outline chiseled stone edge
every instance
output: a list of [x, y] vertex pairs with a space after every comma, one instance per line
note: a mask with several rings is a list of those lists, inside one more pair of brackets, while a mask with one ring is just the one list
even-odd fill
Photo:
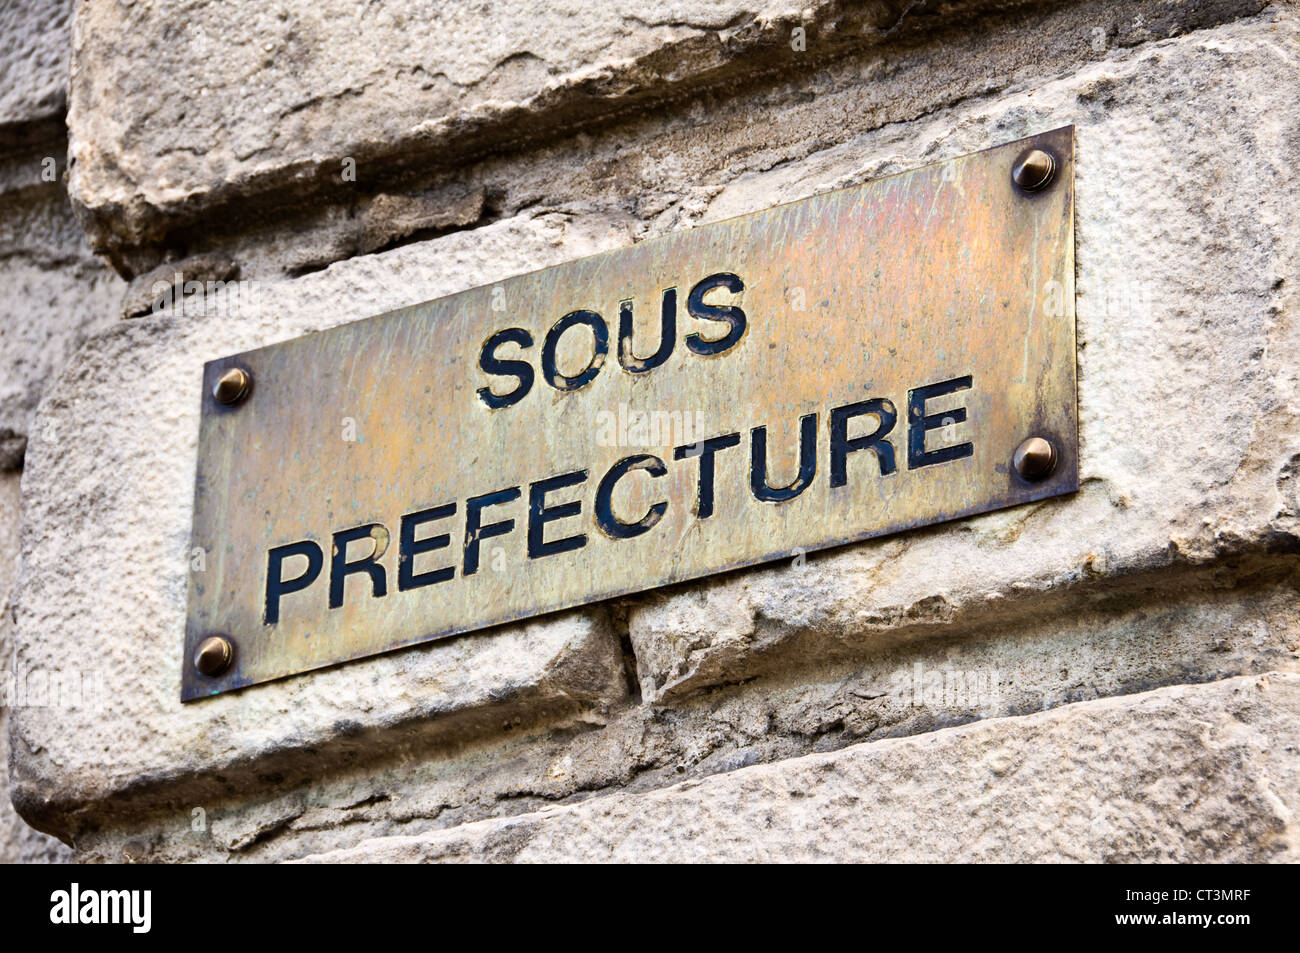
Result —
[[[946, 28], [959, 28], [981, 17], [1036, 5], [1026, 0], [956, 0], [941, 6], [897, 0], [881, 3], [809, 0], [801, 8], [759, 9], [741, 22], [721, 29], [701, 29], [680, 39], [650, 48], [638, 57], [597, 63], [558, 74], [549, 85], [520, 100], [489, 99], [427, 120], [410, 129], [383, 129], [377, 138], [356, 141], [338, 155], [286, 154], [273, 164], [224, 179], [162, 189], [122, 178], [116, 171], [120, 144], [87, 138], [77, 84], [72, 84], [69, 122], [74, 162], [68, 186], [92, 246], [125, 269], [130, 253], [167, 243], [172, 235], [225, 222], [257, 226], [269, 219], [292, 215], [305, 204], [327, 202], [337, 187], [338, 163], [344, 155], [379, 171], [370, 189], [400, 188], [416, 177], [458, 169], [493, 152], [516, 149], [686, 98], [798, 71], [808, 74], [854, 51], [884, 46], [902, 46]], [[1256, 11], [1273, 0], [1220, 0], [1190, 19], [1204, 25]], [[816, 39], [793, 65], [790, 37], [797, 26]], [[72, 70], [91, 69], [78, 38], [74, 44]], [[77, 14], [76, 37], [89, 16], [84, 7]], [[1056, 0], [1047, 7], [1067, 5], [1067, 0]]]
[[[649, 108], [666, 100], [773, 70], [772, 52], [787, 49], [790, 29], [799, 24], [810, 30], [837, 26], [845, 16], [841, 0], [810, 0], [807, 19], [794, 10], [767, 19], [755, 14], [733, 29], [704, 30], [677, 41], [652, 48], [636, 59], [603, 63], [569, 71], [522, 101], [491, 100], [422, 122], [418, 127], [379, 141], [359, 142], [344, 154], [397, 180], [417, 169], [452, 169], [495, 148], [509, 147], [614, 116], [634, 108]], [[73, 82], [69, 115], [72, 151], [79, 161], [70, 174], [70, 190], [94, 248], [101, 251], [156, 242], [173, 229], [231, 214], [249, 202], [266, 209], [294, 206], [332, 188], [338, 157], [286, 156], [280, 164], [174, 195], [137, 183], [118, 182], [110, 192], [86, 184], [91, 178], [115, 171], [113, 155], [120, 145], [86, 139], [79, 114], [86, 109]], [[865, 33], [878, 41], [899, 24], [886, 4], [868, 5], [867, 29], [855, 22], [850, 37]], [[82, 7], [76, 15], [71, 71], [89, 68], [80, 31], [89, 29], [90, 7]], [[977, 5], [1008, 5], [1024, 0], [962, 0]], [[846, 43], [832, 28], [827, 46]]]
[[577, 861], [644, 862], [973, 862], [1296, 861], [1300, 856], [1300, 749], [1300, 674], [1272, 673], [1083, 703], [1024, 717], [1002, 718], [753, 767], [640, 795], [614, 794], [531, 814], [489, 819], [423, 835], [383, 837], [303, 858], [299, 862]]

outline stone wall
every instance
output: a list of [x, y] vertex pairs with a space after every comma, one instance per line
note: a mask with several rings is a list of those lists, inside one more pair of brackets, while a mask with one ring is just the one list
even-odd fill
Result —
[[[0, 94], [0, 360], [0, 582], [10, 594], [3, 630], [10, 796], [17, 813], [0, 816], [0, 858], [102, 861], [710, 859], [1065, 860], [1300, 860], [1300, 614], [1295, 599], [1300, 541], [1300, 190], [1300, 15], [1290, 2], [747, 2], [504, 4], [194, 2], [33, 4], [2, 16], [13, 43]], [[355, 662], [184, 706], [179, 701], [202, 362], [677, 230], [843, 187], [1068, 124], [1076, 125], [1076, 254], [1081, 490], [1076, 494]], [[178, 274], [231, 292], [161, 303], [155, 289]]]
[[[18, 566], [21, 478], [27, 444], [38, 425], [36, 411], [40, 397], [69, 358], [92, 332], [114, 326], [126, 282], [91, 251], [69, 201], [65, 183], [68, 148], [65, 115], [72, 4], [66, 0], [32, 0], [8, 5], [0, 13], [0, 31], [6, 40], [0, 50], [0, 245], [0, 587], [5, 603], [0, 625], [0, 672], [8, 673], [0, 703], [0, 748], [8, 762], [8, 727], [17, 698], [13, 592]], [[0, 807], [0, 860], [68, 860], [73, 853], [59, 841], [31, 829], [6, 804]], [[52, 424], [44, 424], [48, 438], [58, 439]]]

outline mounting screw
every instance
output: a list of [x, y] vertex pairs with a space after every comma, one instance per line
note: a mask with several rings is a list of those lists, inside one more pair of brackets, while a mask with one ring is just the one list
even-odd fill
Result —
[[210, 636], [201, 642], [194, 657], [194, 667], [202, 675], [209, 678], [215, 678], [224, 672], [232, 662], [235, 648], [227, 638], [220, 636]]
[[241, 368], [233, 367], [224, 372], [213, 387], [213, 396], [220, 404], [233, 405], [245, 398], [251, 388], [252, 379], [250, 374]]
[[1056, 170], [1056, 161], [1050, 153], [1040, 149], [1030, 149], [1019, 157], [1013, 167], [1012, 178], [1015, 185], [1027, 192], [1034, 192], [1044, 189], [1052, 180]]
[[1047, 478], [1056, 468], [1058, 457], [1056, 447], [1047, 439], [1035, 436], [1027, 439], [1018, 446], [1013, 455], [1013, 465], [1020, 476], [1027, 480], [1038, 481]]

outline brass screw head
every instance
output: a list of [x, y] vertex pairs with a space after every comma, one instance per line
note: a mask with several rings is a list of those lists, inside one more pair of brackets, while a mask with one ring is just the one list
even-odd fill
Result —
[[251, 387], [252, 379], [250, 374], [241, 368], [233, 367], [224, 372], [213, 387], [213, 397], [221, 404], [232, 405], [237, 403], [246, 397]]
[[233, 659], [234, 647], [229, 640], [221, 636], [210, 636], [202, 641], [198, 647], [193, 660], [195, 668], [201, 675], [210, 678], [216, 677], [223, 673], [230, 665]]
[[1020, 156], [1013, 167], [1012, 178], [1015, 184], [1024, 191], [1031, 192], [1042, 190], [1052, 181], [1056, 170], [1056, 161], [1050, 153], [1040, 149], [1030, 149]]
[[1027, 439], [1018, 446], [1013, 455], [1013, 464], [1018, 474], [1026, 480], [1037, 481], [1047, 478], [1056, 468], [1058, 457], [1056, 448], [1050, 441], [1042, 437], [1035, 436]]

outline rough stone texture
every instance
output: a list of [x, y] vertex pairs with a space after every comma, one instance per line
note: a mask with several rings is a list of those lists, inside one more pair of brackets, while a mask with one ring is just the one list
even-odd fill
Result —
[[[70, 85], [71, 188], [95, 249], [107, 253], [127, 278], [149, 270], [161, 260], [233, 243], [232, 258], [263, 258], [277, 244], [293, 270], [376, 249], [403, 236], [373, 203], [396, 191], [428, 218], [458, 199], [441, 195], [443, 180], [489, 152], [546, 149], [559, 133], [636, 115], [661, 102], [794, 73], [813, 78], [822, 66], [855, 51], [877, 51], [858, 80], [868, 112], [848, 120], [873, 126], [910, 119], [1005, 83], [1027, 69], [1038, 76], [1060, 74], [1111, 49], [1161, 38], [1259, 10], [1266, 0], [1137, 0], [1036, 4], [1015, 0], [960, 0], [948, 3], [757, 0], [573, 2], [539, 6], [526, 0], [480, 5], [394, 0], [359, 7], [350, 0], [269, 4], [256, 0], [124, 4], [111, 0], [89, 0], [78, 7]], [[805, 30], [805, 50], [792, 50], [792, 30]], [[550, 166], [547, 180], [562, 189], [567, 181]], [[344, 159], [355, 160], [355, 179], [347, 179]], [[268, 243], [275, 221], [292, 220]], [[790, 119], [792, 100], [782, 101], [782, 122]], [[872, 86], [892, 92], [876, 98]]]
[[613, 795], [533, 814], [481, 821], [434, 834], [381, 838], [309, 858], [318, 862], [540, 861], [697, 862], [1233, 862], [1300, 861], [1300, 675], [1272, 674], [1081, 704], [1041, 715], [980, 724], [739, 770], [716, 779], [682, 784], [643, 795]]
[[[9, 597], [18, 560], [20, 475], [15, 472], [0, 472], [0, 594], [4, 595], [0, 608], [0, 764], [8, 765], [8, 718], [11, 701], [5, 676], [12, 671], [12, 627]], [[8, 770], [0, 776], [0, 862], [65, 862], [71, 859], [72, 852], [57, 840], [32, 829], [13, 810], [8, 797]]]
[[[9, 801], [7, 780], [0, 778], [0, 863], [68, 863], [73, 860], [74, 852], [56, 838], [39, 832], [28, 825], [14, 810]], [[8, 761], [8, 710], [0, 706], [0, 758]]]
[[[432, 832], [483, 819], [529, 813], [618, 792], [646, 792], [744, 767], [970, 723], [1051, 709], [1097, 698], [1146, 691], [1156, 686], [1283, 669], [1300, 672], [1300, 611], [1294, 581], [1242, 588], [1206, 574], [1188, 580], [1187, 590], [1153, 603], [1122, 596], [1063, 617], [1046, 615], [1021, 625], [1001, 626], [963, 637], [919, 641], [839, 666], [810, 660], [797, 669], [675, 701], [669, 706], [629, 703], [606, 712], [533, 722], [419, 755], [398, 744], [357, 766], [338, 761], [306, 782], [266, 783], [259, 788], [222, 796], [183, 785], [144, 811], [83, 809], [75, 835], [79, 859], [90, 861], [167, 861], [272, 862], [347, 847], [371, 838]], [[195, 808], [203, 811], [204, 828], [194, 829]]]
[[[150, 805], [151, 793], [179, 780], [209, 798], [256, 784], [256, 776], [307, 777], [328, 760], [357, 760], [381, 740], [415, 750], [432, 739], [505, 728], [521, 719], [608, 705], [628, 691], [621, 648], [601, 612], [564, 615], [494, 633], [453, 640], [185, 706], [179, 699], [201, 372], [205, 360], [441, 294], [561, 257], [557, 244], [565, 235], [564, 254], [598, 250], [616, 236], [594, 221], [590, 233], [575, 233], [555, 216], [501, 223], [470, 236], [452, 235], [417, 257], [405, 249], [305, 278], [288, 287], [244, 288], [219, 319], [152, 318], [120, 323], [88, 341], [43, 404], [44, 416], [28, 455], [25, 472], [22, 591], [17, 604], [19, 671], [67, 672], [67, 658], [96, 658], [104, 691], [88, 704], [17, 708], [12, 724], [13, 802], [34, 822], [45, 825], [75, 804], [127, 796], [136, 810]], [[83, 637], [95, 643], [90, 655], [75, 649]], [[338, 308], [342, 288], [353, 311]]]
[[[68, 201], [62, 178], [65, 169], [66, 137], [64, 125], [72, 0], [24, 0], [0, 5], [0, 183], [0, 604], [0, 761], [8, 764], [8, 725], [12, 703], [13, 629], [10, 595], [18, 560], [20, 472], [31, 423], [41, 392], [89, 330], [111, 319], [125, 283], [91, 254]], [[63, 844], [30, 828], [10, 807], [7, 776], [0, 783], [0, 860], [11, 862], [67, 862], [73, 853]]]
[[65, 141], [59, 137], [0, 156], [0, 470], [20, 467], [31, 421], [40, 397], [70, 355], [93, 330], [108, 326], [117, 317], [125, 283], [90, 251], [70, 207], [62, 179], [65, 166]]
[[[20, 509], [20, 484], [21, 474], [17, 472], [2, 472], [0, 476], [0, 592], [7, 601], [17, 574], [19, 550]], [[7, 608], [3, 615], [9, 615]]]
[[28, 140], [33, 134], [44, 135], [56, 128], [65, 108], [66, 100], [68, 60], [70, 47], [72, 0], [17, 0], [0, 5], [0, 35], [5, 38], [0, 50], [0, 147]]
[[[1144, 700], [1105, 703], [1108, 722], [1070, 721], [1082, 700], [1298, 666], [1297, 578], [1296, 255], [1296, 19], [1289, 6], [1199, 32], [1186, 30], [1252, 11], [1260, 4], [1049, 4], [1045, 30], [1008, 30], [1003, 20], [961, 39], [846, 55], [818, 70], [709, 95], [520, 152], [487, 157], [419, 192], [385, 191], [369, 216], [338, 206], [339, 232], [308, 237], [239, 222], [232, 226], [263, 258], [236, 262], [247, 282], [236, 299], [114, 327], [88, 341], [43, 404], [28, 461], [16, 647], [19, 667], [47, 669], [82, 648], [110, 646], [102, 707], [14, 709], [11, 727], [14, 801], [26, 817], [76, 843], [81, 859], [286, 859], [363, 843], [444, 843], [458, 824], [469, 854], [506, 858], [512, 848], [474, 848], [475, 822], [581, 801], [562, 810], [595, 812], [679, 780], [782, 771], [779, 760], [855, 745], [854, 757], [899, 750], [895, 735], [1020, 739], [1034, 792], [1072, 784], [1017, 734], [1025, 723], [1063, 726], [1056, 741], [1105, 775], [1091, 817], [1101, 817], [1095, 841], [1069, 812], [1060, 822], [1087, 849], [1135, 850], [1145, 821], [1171, 857], [1294, 858], [1294, 835], [1255, 782], [1275, 766], [1276, 746], [1193, 744], [1167, 716], [1143, 726]], [[177, 700], [201, 361], [639, 239], [955, 155], [1069, 122], [1078, 124], [1078, 293], [1083, 489], [1077, 496], [809, 557], [805, 565], [758, 570], [322, 672], [181, 708]], [[1190, 779], [1204, 750], [1228, 752], [1195, 816], [1211, 832], [1228, 823], [1215, 798], [1238, 798], [1241, 841], [1170, 834], [1171, 801], [1159, 785], [1133, 829], [1120, 822], [1143, 763], [1169, 746], [1187, 756], [1169, 770]], [[103, 211], [150, 243], [181, 219], [188, 199]], [[916, 702], [899, 693], [919, 665], [977, 689]], [[961, 785], [946, 761], [915, 757], [913, 795]], [[185, 268], [204, 252], [197, 232], [152, 252]], [[228, 194], [258, 214], [270, 178], [239, 178]], [[991, 821], [979, 856], [1014, 859], [1015, 819], [999, 843]], [[1267, 738], [1295, 725], [1256, 708], [1237, 710]], [[1110, 750], [1088, 736], [1100, 724], [1131, 743], [1109, 774]], [[332, 260], [391, 245], [390, 216], [405, 246], [324, 267]], [[987, 816], [1006, 821], [1018, 803], [1014, 791]], [[1058, 816], [1034, 815], [1053, 850]], [[1149, 12], [1155, 33], [1110, 10]], [[322, 268], [292, 281], [263, 276]], [[573, 115], [538, 108], [561, 127]], [[906, 802], [888, 820], [906, 830]]]

